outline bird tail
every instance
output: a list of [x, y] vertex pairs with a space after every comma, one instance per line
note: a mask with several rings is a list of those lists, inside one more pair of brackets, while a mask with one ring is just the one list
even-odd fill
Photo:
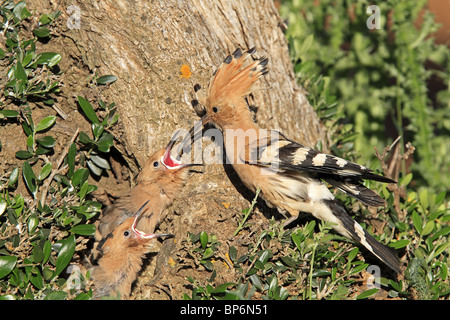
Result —
[[322, 200], [332, 212], [335, 218], [337, 218], [339, 222], [337, 227], [335, 228], [337, 231], [345, 236], [349, 237], [362, 245], [396, 273], [401, 274], [401, 264], [397, 256], [393, 251], [393, 250], [377, 241], [377, 240], [359, 225], [356, 221], [351, 218], [343, 207], [338, 201], [333, 199], [334, 200]]
[[268, 72], [267, 68], [268, 58], [264, 57], [258, 58], [254, 58], [253, 55], [256, 51], [255, 46], [247, 51], [243, 51], [238, 47], [232, 54], [227, 56], [215, 73], [209, 85], [207, 93], [207, 97], [213, 97], [218, 100], [227, 97], [234, 96], [240, 98], [249, 94], [253, 85], [260, 77]]
[[354, 182], [349, 179], [339, 180], [335, 178], [324, 178], [325, 181], [344, 192], [360, 201], [366, 205], [378, 207], [386, 204], [385, 200], [381, 197], [375, 192], [373, 190], [369, 189], [358, 182]]

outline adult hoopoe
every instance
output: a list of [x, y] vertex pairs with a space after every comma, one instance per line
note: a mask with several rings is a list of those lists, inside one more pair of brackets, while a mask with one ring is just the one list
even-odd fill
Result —
[[136, 213], [134, 217], [128, 218], [113, 231], [104, 238], [98, 248], [101, 252], [101, 256], [98, 260], [98, 266], [94, 267], [92, 272], [93, 282], [95, 287], [94, 294], [94, 298], [99, 298], [103, 296], [109, 296], [118, 297], [123, 299], [128, 297], [131, 291], [132, 284], [136, 279], [142, 265], [142, 260], [148, 249], [149, 242], [154, 239], [161, 237], [174, 236], [170, 234], [147, 234], [137, 228], [136, 225], [148, 202], [148, 200]]
[[139, 229], [147, 233], [153, 233], [155, 229], [165, 217], [167, 213], [167, 207], [172, 203], [187, 181], [189, 174], [189, 169], [197, 164], [184, 164], [172, 157], [170, 153], [175, 142], [171, 140], [168, 144], [166, 148], [160, 150], [151, 155], [145, 163], [136, 180], [136, 184], [130, 191], [128, 195], [120, 198], [113, 204], [105, 208], [100, 219], [95, 238], [98, 242], [113, 231], [123, 222], [134, 214], [146, 201], [150, 200], [150, 204], [143, 211], [138, 225]]
[[[349, 216], [345, 209], [336, 199], [324, 183], [324, 181], [370, 206], [380, 206], [385, 204], [384, 200], [373, 191], [363, 186], [361, 182], [365, 179], [395, 184], [395, 181], [373, 173], [370, 169], [343, 159], [317, 151], [287, 138], [276, 130], [268, 131], [259, 129], [253, 119], [245, 98], [251, 91], [253, 85], [258, 78], [268, 72], [267, 67], [268, 59], [263, 57], [259, 59], [253, 58], [254, 48], [244, 52], [239, 48], [225, 59], [213, 76], [207, 89], [206, 98], [200, 101], [194, 100], [193, 105], [198, 114], [202, 104], [203, 111], [202, 124], [212, 123], [222, 131], [226, 155], [244, 185], [254, 192], [260, 187], [260, 195], [270, 207], [275, 207], [286, 217], [290, 217], [285, 225], [295, 220], [300, 212], [306, 212], [321, 220], [332, 222], [334, 229], [339, 233], [361, 244], [397, 273], [401, 273], [400, 262], [394, 253], [387, 247], [377, 241], [355, 221]], [[201, 88], [197, 85], [193, 88], [197, 91]]]

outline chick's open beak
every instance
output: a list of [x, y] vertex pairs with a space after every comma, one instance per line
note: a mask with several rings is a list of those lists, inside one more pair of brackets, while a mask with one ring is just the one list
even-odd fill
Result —
[[166, 237], [174, 237], [174, 235], [172, 234], [147, 234], [144, 232], [136, 228], [137, 222], [141, 213], [146, 205], [148, 204], [149, 200], [143, 204], [140, 209], [136, 212], [134, 221], [131, 227], [132, 230], [138, 239], [146, 240], [157, 239], [155, 238]]
[[172, 170], [177, 170], [188, 167], [201, 165], [203, 164], [198, 164], [192, 163], [188, 164], [184, 164], [180, 161], [176, 159], [171, 156], [171, 151], [173, 147], [177, 140], [175, 139], [171, 139], [168, 144], [166, 148], [165, 152], [161, 159], [161, 162], [167, 169]]

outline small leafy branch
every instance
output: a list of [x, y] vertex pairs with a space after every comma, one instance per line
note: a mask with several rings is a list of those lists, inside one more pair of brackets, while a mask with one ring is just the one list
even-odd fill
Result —
[[26, 160], [27, 158], [30, 162], [34, 162], [41, 156], [49, 153], [52, 151], [55, 144], [55, 140], [52, 136], [48, 135], [41, 137], [37, 138], [35, 134], [46, 131], [53, 126], [56, 120], [56, 116], [50, 116], [44, 117], [36, 126], [34, 123], [30, 112], [24, 116], [24, 120], [22, 123], [22, 127], [24, 132], [27, 136], [27, 150], [21, 150], [16, 152], [16, 156], [17, 158]]
[[[450, 181], [447, 169], [450, 165], [447, 155], [449, 151], [449, 120], [448, 103], [450, 94], [449, 83], [450, 52], [445, 44], [436, 43], [432, 34], [440, 27], [426, 7], [427, 1], [406, 2], [399, 0], [377, 3], [384, 23], [379, 30], [368, 30], [366, 23], [368, 16], [366, 10], [373, 2], [362, 0], [351, 5], [345, 0], [326, 0], [315, 3], [307, 0], [283, 1], [280, 10], [281, 16], [289, 22], [285, 33], [289, 43], [289, 49], [297, 79], [308, 93], [308, 99], [321, 118], [326, 120], [330, 133], [332, 147], [338, 142], [339, 148], [332, 148], [334, 153], [355, 149], [363, 164], [370, 160], [375, 145], [379, 150], [391, 142], [392, 137], [401, 136], [401, 150], [410, 141], [418, 150], [410, 167], [415, 179], [422, 186], [438, 191], [450, 188]], [[334, 134], [341, 128], [350, 135]], [[407, 174], [405, 165], [400, 171], [403, 176]], [[393, 23], [390, 27], [387, 20]]]
[[[43, 137], [36, 136], [42, 132], [49, 132], [56, 120], [54, 116], [45, 117], [35, 126], [30, 113], [26, 115], [27, 121], [23, 123], [23, 130], [27, 136], [27, 150], [17, 151], [16, 156], [23, 160], [22, 172], [26, 187], [35, 201], [32, 206], [27, 205], [24, 196], [19, 194], [13, 197], [11, 192], [17, 188], [19, 172], [18, 168], [14, 169], [7, 179], [2, 180], [0, 186], [3, 192], [0, 196], [0, 218], [5, 219], [0, 231], [0, 285], [9, 293], [5, 298], [30, 298], [63, 299], [70, 297], [77, 299], [90, 299], [91, 293], [72, 288], [67, 292], [59, 289], [67, 285], [62, 274], [72, 259], [79, 246], [85, 247], [89, 236], [94, 235], [96, 228], [90, 221], [101, 211], [101, 204], [89, 199], [88, 195], [97, 188], [88, 182], [89, 172], [83, 159], [88, 155], [90, 161], [95, 161], [91, 158], [101, 152], [102, 156], [106, 157], [113, 143], [113, 136], [105, 131], [117, 122], [118, 118], [114, 104], [107, 106], [101, 102], [109, 116], [101, 123], [89, 103], [80, 98], [90, 119], [95, 119], [92, 124], [94, 139], [83, 140], [78, 130], [74, 134], [55, 163], [49, 155], [55, 142], [51, 134]], [[44, 163], [38, 174], [33, 169], [39, 161]], [[77, 142], [82, 145], [81, 150], [77, 146]], [[85, 278], [90, 278], [88, 273]], [[40, 202], [38, 197], [40, 191]], [[107, 169], [105, 165], [102, 169]]]
[[93, 139], [90, 138], [89, 135], [84, 132], [80, 133], [79, 141], [84, 144], [87, 150], [84, 155], [87, 165], [92, 173], [97, 176], [101, 176], [103, 170], [109, 170], [110, 166], [105, 156], [113, 145], [114, 141], [113, 135], [106, 131], [118, 121], [118, 113], [116, 113], [116, 108], [115, 103], [112, 103], [107, 106], [102, 100], [99, 101], [99, 105], [103, 110], [107, 112], [107, 116], [100, 122], [100, 121], [92, 106], [85, 98], [78, 96], [78, 103], [91, 124]]
[[25, 20], [31, 16], [31, 14], [26, 7], [26, 3], [21, 1], [15, 5], [12, 1], [5, 1], [2, 5], [0, 9], [3, 19], [3, 30], [2, 32], [6, 39], [5, 44], [7, 53], [0, 49], [0, 59], [7, 59], [10, 68], [6, 75], [7, 82], [5, 88], [4, 93], [6, 97], [20, 103], [24, 103], [28, 100], [33, 99], [39, 99], [50, 105], [55, 104], [50, 94], [58, 92], [60, 84], [57, 74], [54, 67], [58, 65], [61, 60], [61, 54], [52, 52], [36, 53], [36, 42], [40, 40], [47, 39], [51, 36], [50, 26], [60, 15], [59, 11], [41, 16], [40, 21], [40, 26], [32, 30], [34, 37], [30, 39], [26, 39], [22, 38], [20, 24]]
[[[118, 120], [115, 104], [106, 105], [102, 100], [98, 103], [108, 116], [101, 122], [89, 102], [79, 96], [81, 108], [92, 125], [93, 139], [77, 128], [68, 141], [59, 141], [51, 130], [59, 118], [53, 115], [45, 116], [37, 122], [33, 113], [33, 104], [40, 102], [55, 108], [54, 94], [58, 93], [61, 82], [58, 65], [61, 60], [60, 53], [45, 52], [37, 55], [36, 50], [42, 40], [50, 40], [52, 36], [51, 26], [61, 13], [44, 14], [39, 18], [40, 25], [33, 29], [33, 38], [23, 38], [22, 26], [31, 16], [23, 0], [16, 4], [7, 0], [0, 3], [0, 12], [3, 23], [1, 32], [5, 37], [5, 47], [7, 51], [0, 50], [0, 59], [7, 61], [6, 82], [1, 90], [5, 97], [0, 100], [0, 106], [16, 105], [14, 110], [4, 108], [0, 109], [0, 121], [7, 121], [13, 124], [20, 120], [21, 128], [17, 125], [18, 132], [23, 131], [26, 136], [26, 147], [15, 154], [21, 165], [0, 175], [0, 299], [90, 299], [92, 295], [90, 288], [71, 285], [74, 274], [67, 278], [66, 273], [74, 268], [68, 266], [85, 247], [96, 229], [91, 220], [101, 211], [101, 204], [92, 200], [91, 194], [97, 187], [89, 183], [90, 170], [101, 175], [96, 165], [101, 164], [101, 170], [108, 169], [107, 158], [113, 143], [113, 136], [108, 131]], [[114, 76], [99, 77], [97, 84], [111, 84], [114, 80]], [[26, 194], [17, 192], [21, 183], [21, 175], [26, 189], [32, 197], [31, 202]], [[67, 144], [59, 154], [55, 154], [54, 148], [57, 142]], [[89, 277], [88, 273], [79, 276], [86, 284]]]

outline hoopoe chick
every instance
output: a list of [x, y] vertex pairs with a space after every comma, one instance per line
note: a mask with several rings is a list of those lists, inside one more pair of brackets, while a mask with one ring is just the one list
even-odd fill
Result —
[[[254, 83], [267, 72], [268, 58], [255, 59], [251, 56], [256, 50], [253, 48], [246, 52], [238, 49], [225, 59], [213, 76], [207, 89], [206, 99], [200, 101], [204, 106], [202, 124], [212, 123], [222, 131], [226, 154], [244, 185], [254, 192], [260, 187], [260, 195], [270, 207], [275, 207], [287, 218], [286, 225], [295, 220], [300, 212], [309, 213], [319, 219], [331, 222], [337, 232], [361, 244], [397, 273], [401, 273], [399, 260], [391, 250], [377, 241], [355, 221], [347, 213], [345, 209], [336, 199], [324, 183], [324, 181], [370, 206], [382, 206], [385, 202], [381, 197], [361, 184], [363, 179], [392, 183], [396, 181], [373, 173], [370, 169], [343, 159], [317, 151], [287, 138], [276, 130], [260, 130], [253, 119], [245, 98], [250, 93]], [[194, 100], [193, 105], [198, 114], [199, 106], [198, 101]], [[197, 85], [193, 88], [197, 91], [201, 88]]]
[[142, 265], [142, 260], [144, 256], [148, 251], [148, 247], [151, 240], [161, 237], [170, 236], [174, 236], [169, 234], [147, 234], [135, 227], [148, 202], [148, 200], [136, 213], [134, 217], [128, 218], [111, 233], [109, 234], [99, 246], [102, 254], [98, 261], [98, 265], [93, 270], [92, 275], [95, 288], [94, 293], [94, 298], [98, 298], [106, 296], [118, 297], [125, 300], [129, 295], [131, 291], [131, 286], [136, 279]]
[[167, 208], [181, 191], [187, 180], [189, 175], [189, 169], [197, 164], [184, 164], [172, 157], [170, 153], [173, 146], [177, 140], [171, 140], [168, 144], [166, 148], [160, 150], [151, 155], [145, 163], [136, 180], [136, 184], [130, 191], [128, 195], [120, 198], [113, 204], [104, 209], [98, 226], [95, 239], [99, 241], [109, 234], [128, 218], [132, 216], [146, 201], [150, 200], [150, 205], [145, 208], [138, 224], [139, 229], [147, 233], [153, 233], [155, 229], [165, 217], [167, 213]]

